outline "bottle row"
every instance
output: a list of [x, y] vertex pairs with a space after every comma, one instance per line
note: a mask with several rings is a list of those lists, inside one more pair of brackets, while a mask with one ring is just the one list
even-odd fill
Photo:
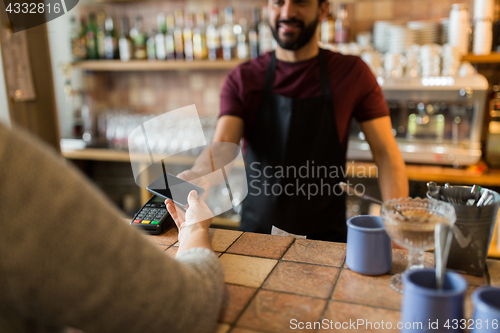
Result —
[[172, 14], [157, 13], [157, 26], [146, 33], [143, 26], [143, 18], [139, 16], [135, 17], [133, 28], [130, 28], [128, 17], [121, 17], [120, 33], [118, 35], [113, 18], [101, 13], [97, 15], [90, 13], [87, 20], [83, 16], [78, 23], [75, 18], [71, 18], [71, 40], [72, 54], [75, 61], [90, 59], [120, 59], [125, 62], [132, 59], [143, 60], [202, 60], [207, 59], [211, 60], [222, 59], [226, 60], [254, 58], [275, 48], [275, 43], [271, 29], [269, 25], [267, 7], [262, 8], [262, 20], [260, 8], [253, 8], [250, 26], [246, 18], [241, 18], [236, 25], [234, 21], [232, 7], [226, 7], [224, 11], [224, 23], [219, 18], [219, 12], [217, 8], [211, 10], [208, 23], [204, 12], [183, 14], [182, 9], [178, 9]]

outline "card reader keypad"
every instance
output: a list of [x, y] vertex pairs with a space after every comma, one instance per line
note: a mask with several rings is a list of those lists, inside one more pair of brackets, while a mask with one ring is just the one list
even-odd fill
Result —
[[159, 224], [162, 219], [168, 214], [168, 212], [164, 203], [152, 203], [150, 204], [146, 204], [142, 209], [136, 216], [133, 223], [152, 224]]

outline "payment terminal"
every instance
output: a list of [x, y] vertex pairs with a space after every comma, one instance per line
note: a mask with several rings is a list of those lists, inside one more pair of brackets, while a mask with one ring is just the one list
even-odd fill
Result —
[[137, 213], [132, 220], [130, 224], [140, 228], [145, 231], [149, 234], [153, 234], [158, 235], [168, 230], [173, 223], [173, 219], [166, 209], [165, 200], [159, 196], [153, 195], [143, 207]]

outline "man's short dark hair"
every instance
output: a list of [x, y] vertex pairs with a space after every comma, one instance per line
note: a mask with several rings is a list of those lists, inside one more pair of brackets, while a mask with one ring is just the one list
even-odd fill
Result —
[[327, 0], [319, 0], [319, 5], [322, 5], [320, 4], [324, 2]]

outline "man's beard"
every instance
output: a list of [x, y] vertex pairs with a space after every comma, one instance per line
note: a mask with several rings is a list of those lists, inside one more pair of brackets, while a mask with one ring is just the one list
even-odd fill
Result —
[[[275, 39], [281, 48], [286, 50], [295, 51], [301, 48], [310, 41], [315, 33], [319, 20], [317, 17], [310, 25], [305, 26], [303, 21], [298, 20], [293, 18], [289, 20], [283, 20], [277, 21], [275, 27], [271, 27], [272, 32]], [[281, 39], [279, 36], [279, 27], [280, 23], [295, 23], [300, 25], [300, 32], [298, 36], [293, 40], [286, 41]]]

